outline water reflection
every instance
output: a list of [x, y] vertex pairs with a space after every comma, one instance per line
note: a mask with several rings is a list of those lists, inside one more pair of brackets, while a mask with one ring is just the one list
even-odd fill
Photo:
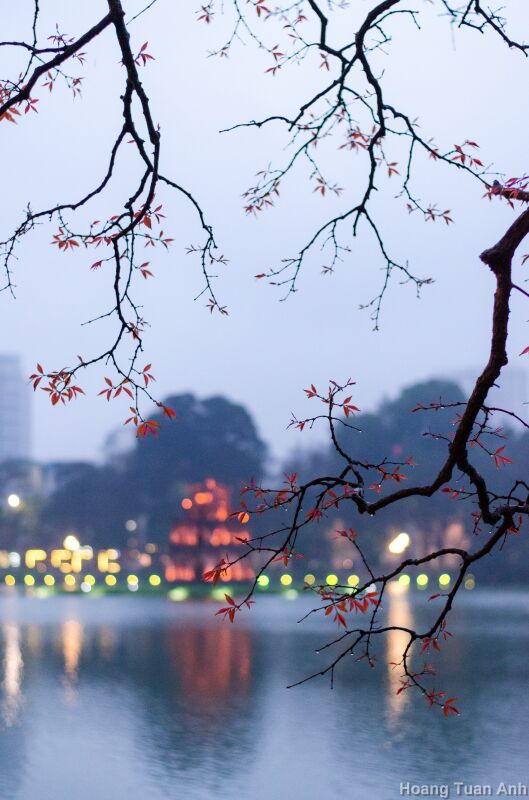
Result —
[[2, 626], [2, 631], [4, 643], [4, 669], [2, 715], [6, 725], [11, 726], [16, 720], [21, 704], [22, 697], [21, 690], [23, 667], [23, 660], [20, 645], [20, 626], [14, 623], [7, 623]]
[[71, 683], [77, 682], [79, 664], [83, 643], [83, 626], [78, 620], [70, 619], [62, 625], [62, 639], [64, 663], [64, 670], [67, 677]]
[[[0, 728], [0, 800], [116, 800], [163, 800], [184, 797], [188, 800], [312, 800], [331, 795], [389, 800], [399, 796], [399, 780], [423, 783], [458, 780], [474, 783], [526, 782], [529, 658], [529, 595], [521, 595], [503, 603], [491, 600], [486, 607], [474, 597], [462, 608], [450, 627], [456, 634], [443, 655], [439, 686], [461, 699], [462, 717], [449, 722], [411, 694], [396, 695], [398, 671], [368, 668], [365, 662], [343, 664], [331, 692], [328, 681], [313, 682], [289, 691], [285, 685], [313, 671], [322, 655], [309, 655], [329, 634], [328, 623], [311, 618], [308, 625], [295, 626], [305, 600], [289, 603], [279, 598], [264, 598], [242, 624], [217, 623], [211, 603], [176, 604], [149, 598], [80, 598], [16, 599], [0, 608], [3, 671]], [[395, 625], [424, 624], [432, 609], [425, 598], [411, 594], [387, 596], [385, 621]], [[399, 659], [404, 635], [394, 631], [384, 642], [379, 664]]]
[[26, 641], [27, 647], [32, 656], [38, 656], [40, 653], [42, 641], [41, 630], [39, 626], [35, 624], [28, 624], [26, 631]]
[[109, 661], [113, 658], [116, 645], [116, 633], [109, 625], [104, 625], [99, 628], [98, 635], [98, 649], [102, 658]]
[[[403, 652], [410, 639], [406, 632], [397, 630], [388, 632], [386, 640], [386, 656], [388, 675], [388, 681], [386, 701], [386, 709], [388, 724], [391, 729], [396, 727], [403, 712], [411, 699], [408, 691], [397, 693], [401, 686], [402, 667], [394, 665], [400, 665]], [[414, 618], [412, 612], [408, 592], [402, 587], [396, 583], [390, 585], [388, 595], [389, 600], [387, 622], [388, 626], [397, 626], [409, 628], [414, 628]]]
[[251, 674], [252, 660], [251, 633], [247, 630], [221, 624], [214, 627], [178, 630], [173, 628], [168, 633], [168, 645], [175, 671], [180, 674], [182, 689], [187, 702], [197, 705], [204, 709], [210, 709], [215, 713], [219, 713], [220, 707], [230, 702], [235, 695], [246, 695]]
[[84, 628], [82, 624], [76, 619], [68, 619], [62, 626], [62, 651], [64, 663], [64, 676], [63, 680], [64, 692], [66, 700], [69, 704], [73, 705], [77, 702], [78, 696], [76, 685], [79, 675], [79, 665], [82, 652]]

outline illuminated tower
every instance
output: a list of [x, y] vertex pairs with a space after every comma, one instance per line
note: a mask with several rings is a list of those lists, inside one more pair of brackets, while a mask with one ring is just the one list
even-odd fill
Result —
[[18, 356], [14, 355], [0, 355], [0, 463], [14, 460], [23, 461], [30, 459], [30, 388], [22, 373]]
[[[239, 538], [249, 534], [247, 529], [229, 519], [231, 493], [228, 487], [217, 483], [214, 479], [209, 478], [202, 484], [192, 484], [187, 487], [187, 495], [181, 503], [185, 518], [174, 525], [169, 536], [169, 555], [166, 563], [165, 576], [167, 581], [199, 581], [204, 573], [218, 564], [222, 558], [230, 560], [242, 554], [244, 545]], [[245, 561], [236, 565], [221, 576], [221, 580], [230, 581], [253, 580], [254, 572], [249, 562]]]

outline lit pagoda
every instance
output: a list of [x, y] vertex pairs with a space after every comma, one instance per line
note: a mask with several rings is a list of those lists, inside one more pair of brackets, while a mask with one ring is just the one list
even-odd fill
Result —
[[[240, 540], [241, 536], [249, 535], [246, 530], [242, 534], [240, 522], [232, 521], [229, 514], [231, 495], [230, 487], [219, 484], [212, 478], [207, 478], [203, 484], [192, 484], [187, 487], [187, 494], [180, 503], [185, 517], [174, 525], [169, 535], [169, 553], [166, 558], [165, 577], [168, 582], [185, 582], [201, 580], [203, 574], [216, 566], [223, 558], [231, 562], [242, 554], [244, 545]], [[254, 570], [247, 560], [236, 564], [221, 574], [221, 581], [248, 581], [254, 579]]]

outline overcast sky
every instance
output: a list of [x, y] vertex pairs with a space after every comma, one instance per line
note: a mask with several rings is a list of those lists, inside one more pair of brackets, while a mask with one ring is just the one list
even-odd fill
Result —
[[[413, 287], [399, 285], [398, 275], [387, 296], [378, 333], [373, 333], [369, 314], [357, 308], [374, 294], [382, 277], [380, 257], [370, 237], [359, 236], [349, 257], [332, 277], [320, 275], [321, 261], [309, 261], [301, 276], [298, 293], [282, 303], [276, 290], [252, 277], [296, 252], [316, 226], [357, 198], [361, 179], [356, 156], [333, 147], [325, 157], [330, 178], [346, 189], [340, 199], [322, 199], [313, 194], [303, 166], [284, 184], [280, 202], [258, 219], [245, 218], [240, 194], [252, 183], [254, 174], [270, 162], [284, 164], [286, 138], [280, 126], [221, 134], [217, 131], [238, 122], [275, 113], [293, 114], [323, 78], [317, 60], [273, 77], [264, 73], [270, 58], [250, 45], [236, 48], [229, 59], [207, 59], [207, 52], [222, 42], [222, 26], [197, 24], [194, 3], [161, 0], [130, 29], [136, 48], [147, 40], [155, 60], [142, 72], [163, 137], [163, 171], [194, 192], [215, 228], [219, 244], [229, 260], [216, 285], [219, 299], [229, 307], [229, 318], [208, 314], [204, 299], [192, 302], [202, 285], [196, 261], [185, 255], [185, 246], [201, 240], [190, 205], [164, 190], [157, 194], [166, 211], [165, 231], [176, 240], [169, 254], [150, 258], [156, 277], [137, 286], [151, 327], [145, 337], [146, 361], [152, 361], [158, 396], [190, 391], [202, 396], [222, 394], [249, 407], [263, 436], [279, 454], [301, 443], [299, 432], [285, 432], [291, 411], [307, 413], [302, 387], [351, 377], [358, 382], [355, 400], [365, 410], [417, 380], [478, 369], [486, 357], [493, 282], [477, 255], [500, 237], [514, 212], [483, 199], [478, 185], [449, 169], [424, 167], [416, 182], [421, 199], [452, 210], [455, 226], [433, 225], [409, 217], [390, 183], [376, 200], [375, 213], [392, 253], [419, 275], [436, 278], [417, 302]], [[409, 5], [426, 10], [422, 33], [400, 18], [393, 23], [394, 40], [376, 63], [386, 68], [383, 81], [388, 101], [420, 119], [424, 138], [434, 137], [442, 149], [471, 138], [481, 144], [480, 158], [510, 176], [527, 172], [528, 106], [519, 88], [526, 85], [527, 61], [489, 36], [467, 31], [454, 36], [448, 24], [422, 2], [413, 1]], [[51, 96], [39, 89], [39, 114], [30, 114], [16, 125], [0, 125], [3, 189], [0, 239], [9, 235], [29, 200], [34, 210], [84, 194], [105, 171], [114, 134], [119, 130], [121, 78], [116, 47], [109, 32], [87, 48], [83, 99], [73, 101], [67, 89], [57, 86]], [[109, 274], [91, 272], [92, 252], [63, 254], [48, 245], [56, 226], [44, 226], [27, 237], [18, 252], [16, 301], [4, 293], [1, 302], [2, 352], [18, 352], [28, 375], [38, 360], [48, 369], [72, 363], [79, 352], [86, 358], [108, 344], [112, 331], [107, 324], [80, 327], [80, 323], [107, 309], [111, 302]], [[127, 403], [108, 404], [97, 396], [105, 369], [80, 380], [88, 395], [64, 409], [52, 409], [42, 392], [34, 397], [34, 455], [41, 460], [98, 457], [105, 437], [123, 422]], [[40, 28], [43, 39], [51, 33], [57, 20], [64, 32], [77, 35], [106, 12], [103, 0], [82, 4], [45, 0]], [[88, 220], [112, 214], [134, 184], [137, 165], [130, 156], [124, 162], [108, 198], [90, 208]], [[26, 38], [33, 2], [0, 0], [3, 37]], [[527, 309], [514, 297], [510, 356], [517, 369], [528, 368], [517, 355], [528, 342]], [[520, 37], [529, 29], [529, 13], [523, 1], [511, 3]], [[0, 50], [2, 78], [8, 73], [9, 57]], [[125, 4], [131, 13], [142, 5], [131, 0]], [[346, 11], [339, 24], [354, 24]], [[373, 4], [362, 0], [359, 14]], [[518, 281], [525, 278], [518, 260]]]

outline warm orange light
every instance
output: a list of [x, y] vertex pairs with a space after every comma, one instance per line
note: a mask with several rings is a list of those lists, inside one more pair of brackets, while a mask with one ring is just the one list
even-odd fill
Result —
[[184, 498], [181, 503], [182, 508], [185, 510], [189, 510], [192, 506], [193, 504], [191, 499], [189, 498]]
[[195, 502], [199, 505], [203, 505], [210, 504], [213, 500], [213, 494], [208, 491], [206, 492], [197, 492], [194, 497]]
[[196, 577], [195, 570], [191, 567], [178, 567], [173, 564], [168, 564], [165, 569], [165, 578], [167, 582], [173, 582], [177, 581], [188, 582], [194, 581]]
[[215, 479], [211, 478], [207, 478], [205, 483], [208, 490], [209, 489], [210, 490], [215, 488], [217, 484]]
[[169, 537], [171, 542], [176, 545], [182, 545], [195, 546], [198, 541], [198, 532], [196, 527], [180, 524], [175, 527], [171, 532]]

